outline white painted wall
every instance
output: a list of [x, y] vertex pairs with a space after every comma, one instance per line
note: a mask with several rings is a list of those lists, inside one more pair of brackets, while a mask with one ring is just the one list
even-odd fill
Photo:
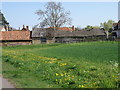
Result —
[[0, 31], [6, 31], [4, 27], [2, 27], [4, 26], [0, 27]]
[[116, 34], [117, 32], [117, 37], [120, 38], [120, 30], [117, 30]]

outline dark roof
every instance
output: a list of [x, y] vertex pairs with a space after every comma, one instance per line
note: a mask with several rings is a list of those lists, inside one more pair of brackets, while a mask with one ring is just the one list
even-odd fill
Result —
[[34, 28], [32, 31], [32, 37], [46, 37], [46, 29], [42, 28]]
[[105, 35], [104, 31], [102, 30], [96, 29], [92, 29], [94, 30], [88, 30], [90, 31], [86, 30], [74, 31], [71, 32], [67, 31], [60, 31], [60, 30], [55, 32], [55, 37], [81, 37], [88, 36], [92, 36]]
[[9, 24], [6, 20], [3, 14], [0, 12], [0, 21], [3, 21], [3, 23], [8, 24]]
[[119, 23], [113, 23], [113, 27], [116, 27], [118, 24]]
[[118, 22], [118, 29], [120, 29], [120, 19]]
[[48, 37], [49, 36], [54, 37], [52, 36], [59, 37], [78, 37], [91, 36], [105, 35], [104, 31], [99, 29], [93, 29], [88, 31], [88, 30], [73, 31], [67, 31], [59, 30], [55, 30], [55, 31], [54, 33], [53, 29], [38, 28], [37, 28], [36, 28], [32, 30], [32, 37]]
[[[66, 27], [57, 27], [54, 29], [65, 31], [73, 31], [72, 28]], [[53, 27], [49, 27], [52, 29], [53, 29]]]
[[53, 29], [49, 28], [34, 28], [32, 31], [32, 37], [53, 37], [54, 34]]
[[3, 15], [0, 11], [0, 21], [4, 20], [2, 19], [3, 17]]
[[120, 28], [120, 21], [119, 19], [118, 23], [113, 23], [114, 30], [119, 30]]

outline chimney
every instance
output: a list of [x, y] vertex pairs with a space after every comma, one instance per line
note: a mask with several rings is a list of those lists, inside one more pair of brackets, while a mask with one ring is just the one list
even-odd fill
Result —
[[25, 28], [24, 24], [23, 27], [24, 28]]
[[72, 27], [72, 31], [75, 31], [75, 27], [73, 25]]
[[29, 30], [29, 26], [26, 26], [26, 29]]
[[19, 29], [20, 31], [20, 26]]

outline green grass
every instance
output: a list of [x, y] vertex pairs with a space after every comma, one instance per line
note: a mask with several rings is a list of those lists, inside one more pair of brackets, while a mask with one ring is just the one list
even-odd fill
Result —
[[45, 44], [37, 45], [17, 46], [3, 47], [3, 53], [2, 57], [3, 61], [3, 76], [10, 79], [12, 83], [14, 83], [16, 87], [23, 88], [117, 88], [118, 86], [118, 42], [82, 42], [84, 43], [64, 44]]

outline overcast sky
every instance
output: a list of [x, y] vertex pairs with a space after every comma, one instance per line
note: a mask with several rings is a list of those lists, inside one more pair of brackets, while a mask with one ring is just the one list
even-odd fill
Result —
[[[72, 25], [74, 25], [76, 27], [82, 27], [82, 28], [88, 25], [97, 26], [99, 26], [101, 22], [104, 22], [109, 20], [110, 19], [111, 19], [117, 22], [118, 20], [118, 3], [116, 2], [62, 2], [62, 5], [65, 9], [67, 11], [69, 10], [71, 13], [70, 17], [72, 18]], [[3, 2], [2, 5], [2, 13], [4, 13], [4, 15], [9, 23], [11, 24], [9, 25], [17, 29], [19, 28], [17, 27], [22, 27], [23, 24], [26, 25], [30, 26], [30, 29], [35, 25], [39, 23], [38, 18], [39, 17], [35, 14], [36, 10], [42, 9], [43, 10], [44, 10], [44, 6], [46, 2]]]

